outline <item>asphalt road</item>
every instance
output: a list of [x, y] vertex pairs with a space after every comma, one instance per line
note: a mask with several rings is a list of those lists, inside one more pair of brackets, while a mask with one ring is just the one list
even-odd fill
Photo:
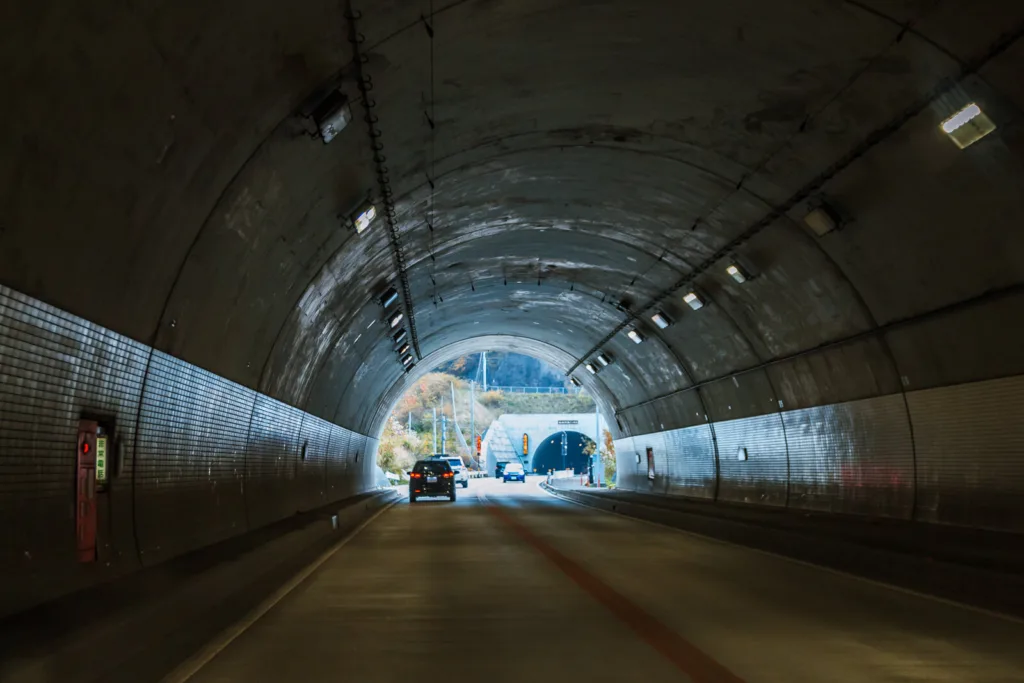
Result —
[[475, 479], [456, 501], [399, 502], [362, 529], [260, 617], [244, 623], [195, 661], [193, 683], [364, 681], [520, 682], [525, 681], [747, 681], [752, 682], [1024, 681], [1024, 623], [879, 585], [764, 553], [573, 505], [550, 497], [533, 482], [523, 485]]

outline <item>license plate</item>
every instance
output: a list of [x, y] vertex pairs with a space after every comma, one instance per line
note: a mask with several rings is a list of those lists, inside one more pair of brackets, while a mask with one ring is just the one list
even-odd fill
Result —
[[439, 480], [436, 476], [430, 476], [432, 477], [427, 477], [427, 482], [430, 483], [435, 483]]

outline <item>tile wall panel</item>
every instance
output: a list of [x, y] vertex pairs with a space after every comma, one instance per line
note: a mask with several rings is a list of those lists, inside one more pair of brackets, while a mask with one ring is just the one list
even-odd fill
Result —
[[903, 518], [911, 518], [914, 498], [914, 452], [905, 403], [901, 394], [881, 397], [782, 413], [790, 457], [790, 507], [840, 513], [854, 513]]
[[349, 489], [348, 480], [350, 476], [347, 459], [353, 432], [337, 425], [332, 425], [327, 454], [326, 473], [326, 486], [328, 498], [341, 498], [347, 496]]
[[[139, 398], [149, 352], [148, 347], [0, 285], [0, 573], [18, 591], [3, 591], [0, 614], [26, 607], [50, 596], [56, 583], [70, 590], [129, 571], [138, 565], [131, 524], [131, 458], [120, 459], [121, 471], [115, 471], [117, 453], [132, 453]], [[97, 563], [84, 566], [77, 564], [75, 533], [75, 475], [78, 423], [83, 416], [102, 419], [112, 432], [110, 482], [98, 495]]]
[[[140, 343], [0, 285], [0, 573], [19, 590], [1, 593], [1, 616], [222, 540], [283, 516], [366, 490], [377, 481], [373, 457], [361, 455], [376, 443]], [[78, 423], [83, 418], [98, 420], [112, 434], [110, 480], [98, 493], [97, 563], [78, 563], [75, 538], [75, 469]], [[305, 461], [301, 456], [301, 443], [307, 443]], [[352, 465], [360, 452], [360, 466]]]
[[907, 397], [914, 429], [918, 472], [918, 518], [924, 520], [1024, 532], [1024, 375], [1007, 378], [912, 392]]
[[243, 532], [248, 528], [245, 503], [246, 444], [257, 395], [254, 391], [158, 351], [153, 354], [143, 396], [136, 463], [137, 528], [144, 564], [152, 564]]
[[299, 481], [299, 472], [301, 464], [299, 437], [303, 412], [268, 396], [260, 394], [257, 398], [252, 416], [245, 459], [246, 468], [245, 495], [249, 526], [255, 528], [282, 519], [299, 511], [303, 506], [300, 500]]
[[664, 442], [667, 454], [668, 484], [668, 494], [699, 498], [713, 498], [716, 490], [716, 453], [710, 425], [704, 425], [672, 430], [666, 433]]
[[[713, 426], [719, 454], [720, 475], [718, 499], [731, 502], [779, 506], [786, 505], [787, 481], [787, 449], [782, 420], [777, 413], [735, 420], [715, 422]], [[739, 448], [746, 448], [747, 460], [738, 460]]]
[[326, 493], [326, 472], [328, 449], [332, 424], [307, 413], [303, 417], [298, 441], [299, 457], [299, 473], [298, 490], [300, 509], [307, 510], [320, 506], [327, 502]]

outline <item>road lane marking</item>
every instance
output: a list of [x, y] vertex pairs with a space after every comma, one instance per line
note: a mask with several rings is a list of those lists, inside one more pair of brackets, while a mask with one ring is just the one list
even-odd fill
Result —
[[598, 602], [602, 604], [647, 643], [696, 683], [743, 683], [743, 680], [662, 622], [539, 537], [500, 506], [490, 502], [486, 495], [481, 492], [480, 498], [488, 510], [506, 524], [522, 539], [537, 550], [569, 578]]
[[202, 649], [179, 665], [162, 679], [160, 683], [185, 683], [197, 674], [200, 670], [301, 584], [321, 566], [379, 516], [396, 504], [398, 499], [387, 504], [364, 521], [289, 580], [240, 620], [223, 631]]
[[[555, 491], [539, 486], [539, 488], [552, 498], [589, 510], [603, 513], [624, 519], [670, 531], [703, 541], [727, 546], [753, 552], [825, 572], [866, 584], [972, 612], [985, 616], [1024, 625], [1024, 618], [940, 596], [922, 592], [906, 587], [863, 576], [822, 564], [818, 564], [761, 548], [754, 547], [677, 527], [665, 523], [633, 516], [619, 511], [606, 509], [564, 496]], [[631, 504], [655, 509], [640, 503]]]

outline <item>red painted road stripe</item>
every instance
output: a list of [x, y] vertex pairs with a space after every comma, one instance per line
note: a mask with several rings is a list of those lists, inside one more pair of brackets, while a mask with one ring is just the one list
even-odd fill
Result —
[[647, 612], [577, 563], [560, 552], [539, 537], [503, 509], [492, 503], [484, 506], [513, 529], [521, 538], [536, 549], [556, 566], [567, 576], [633, 630], [636, 634], [688, 676], [696, 683], [743, 683], [743, 680]]

